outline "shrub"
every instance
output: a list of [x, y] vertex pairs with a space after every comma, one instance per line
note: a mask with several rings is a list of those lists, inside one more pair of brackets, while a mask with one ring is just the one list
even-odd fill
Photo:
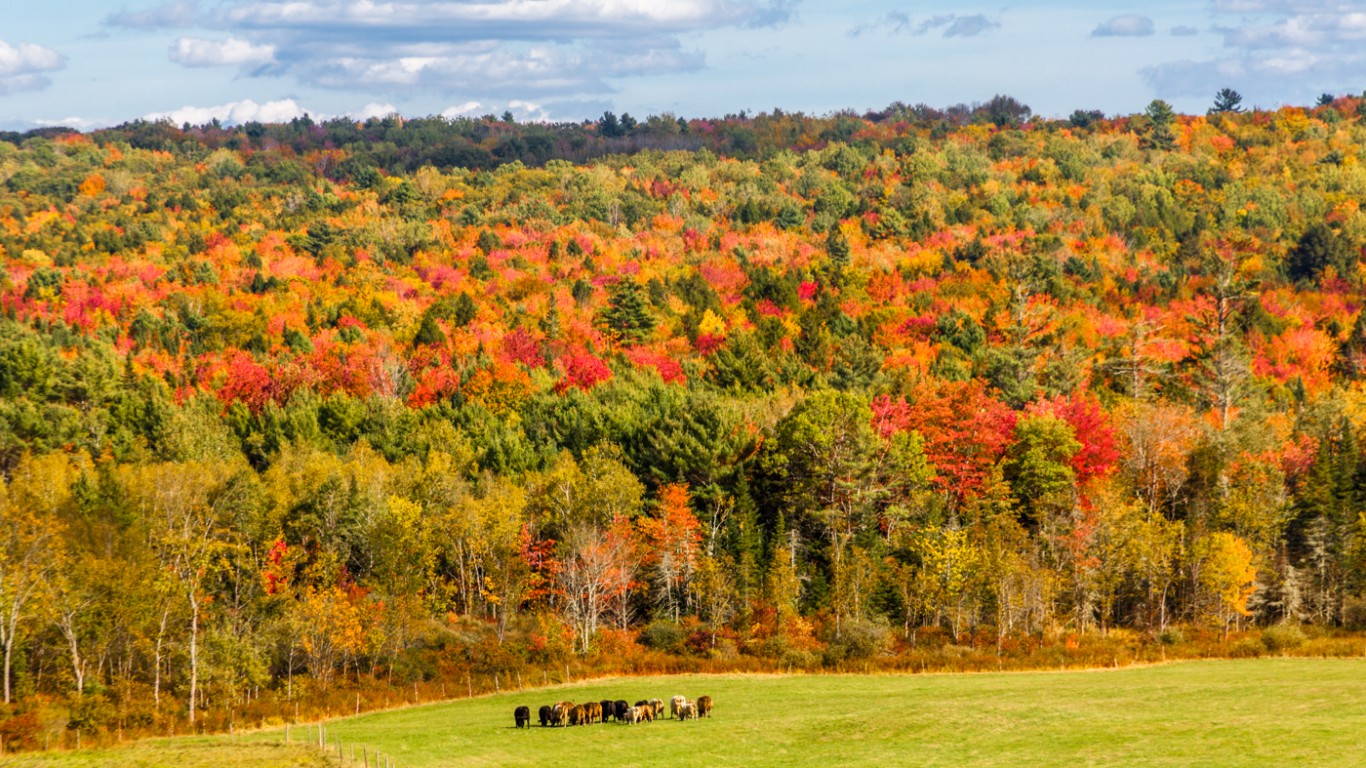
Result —
[[1185, 643], [1187, 639], [1184, 633], [1181, 629], [1174, 627], [1170, 627], [1158, 633], [1156, 637], [1158, 643], [1170, 646]]
[[843, 622], [839, 629], [829, 641], [824, 653], [824, 661], [828, 664], [836, 664], [846, 661], [866, 660], [882, 654], [890, 648], [891, 636], [889, 624], [885, 617], [879, 617], [874, 620], [859, 620], [853, 619]]
[[1253, 658], [1261, 656], [1265, 650], [1265, 648], [1260, 639], [1248, 638], [1243, 638], [1233, 645], [1229, 653], [1230, 658]]
[[653, 649], [670, 652], [682, 652], [687, 635], [677, 623], [666, 620], [656, 620], [649, 624], [640, 631], [638, 640], [640, 644]]
[[1284, 624], [1271, 626], [1264, 629], [1261, 634], [1261, 641], [1268, 652], [1279, 653], [1300, 647], [1306, 642], [1307, 638], [1303, 630], [1297, 625]]
[[[1343, 607], [1343, 626], [1349, 629], [1366, 629], [1366, 598], [1358, 597], [1352, 597], [1345, 600]], [[1362, 103], [1366, 106], [1366, 99]]]
[[0, 720], [0, 741], [7, 751], [36, 749], [38, 745], [38, 735], [42, 729], [42, 725], [36, 713], [29, 710]]

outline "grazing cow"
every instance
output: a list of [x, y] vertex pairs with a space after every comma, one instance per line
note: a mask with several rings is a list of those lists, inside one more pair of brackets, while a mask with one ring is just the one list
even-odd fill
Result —
[[559, 720], [556, 718], [554, 708], [548, 705], [544, 705], [539, 708], [539, 721], [541, 726], [545, 727], [557, 724]]
[[614, 702], [611, 700], [603, 700], [600, 702], [601, 712], [601, 721], [605, 723], [614, 718], [616, 713]]
[[699, 696], [696, 702], [697, 715], [700, 717], [710, 717], [713, 704], [712, 699], [709, 695]]
[[674, 695], [670, 701], [670, 717], [675, 718], [679, 716], [680, 707], [688, 701], [684, 695]]
[[662, 716], [664, 709], [664, 702], [659, 699], [652, 699], [650, 702], [653, 708], [653, 715], [656, 717]]
[[685, 702], [680, 706], [679, 713], [679, 719], [682, 720], [696, 719], [697, 715], [696, 705], [691, 702]]
[[629, 708], [623, 721], [629, 724], [635, 724], [641, 721], [642, 717], [642, 708], [638, 706]]
[[614, 702], [614, 715], [617, 720], [620, 721], [624, 720], [627, 716], [630, 706], [625, 700], [618, 700]]
[[515, 725], [516, 728], [529, 728], [531, 719], [530, 710], [528, 706], [517, 706], [514, 711]]
[[636, 707], [639, 713], [639, 720], [645, 722], [652, 722], [655, 718], [655, 712], [653, 706], [647, 703], [645, 705]]
[[566, 700], [558, 703], [555, 707], [556, 720], [558, 725], [569, 726], [569, 715], [575, 704], [571, 701]]
[[573, 726], [590, 724], [591, 720], [589, 718], [587, 705], [576, 705], [569, 710], [569, 725]]
[[602, 708], [600, 702], [589, 702], [583, 705], [585, 710], [585, 724], [591, 724], [595, 722], [601, 722], [603, 714]]

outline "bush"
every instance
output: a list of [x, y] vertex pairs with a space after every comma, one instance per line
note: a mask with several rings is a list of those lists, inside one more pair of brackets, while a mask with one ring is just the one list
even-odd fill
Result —
[[857, 661], [873, 658], [886, 652], [890, 648], [891, 636], [889, 624], [885, 617], [879, 617], [874, 620], [849, 620], [842, 623], [838, 631], [829, 641], [824, 653], [825, 664], [836, 664], [846, 661]]
[[1253, 658], [1261, 656], [1265, 650], [1265, 648], [1260, 639], [1248, 638], [1243, 638], [1233, 645], [1228, 656], [1232, 658]]
[[42, 725], [36, 713], [30, 711], [16, 714], [7, 718], [0, 719], [0, 741], [6, 751], [23, 750], [31, 750], [36, 749], [39, 743], [38, 736], [42, 729]]
[[[1366, 598], [1360, 597], [1350, 597], [1345, 600], [1343, 608], [1343, 624], [1345, 628], [1358, 630], [1366, 628]], [[1363, 105], [1366, 105], [1366, 100], [1363, 100]]]
[[1174, 627], [1170, 627], [1158, 633], [1156, 637], [1158, 643], [1164, 645], [1170, 646], [1185, 643], [1187, 639], [1184, 633], [1181, 629]]
[[684, 648], [684, 644], [687, 636], [683, 628], [674, 622], [666, 620], [656, 620], [649, 624], [640, 631], [638, 641], [642, 645], [657, 650], [675, 653], [681, 652]]
[[1300, 647], [1308, 640], [1304, 632], [1298, 625], [1283, 624], [1271, 626], [1264, 629], [1261, 634], [1261, 642], [1268, 652], [1275, 653], [1280, 653]]

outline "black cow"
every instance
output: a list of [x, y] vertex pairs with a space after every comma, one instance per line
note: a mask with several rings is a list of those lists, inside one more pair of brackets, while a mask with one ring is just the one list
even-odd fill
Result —
[[631, 708], [627, 701], [623, 700], [618, 700], [614, 702], [614, 714], [616, 719], [620, 722], [625, 720], [629, 711]]
[[539, 708], [539, 722], [542, 727], [546, 727], [556, 725], [558, 721], [556, 717], [554, 708], [548, 705], [544, 705]]
[[529, 706], [519, 706], [515, 708], [514, 716], [517, 728], [525, 728], [529, 727], [531, 718]]
[[613, 700], [603, 700], [600, 702], [601, 710], [601, 722], [605, 723], [614, 718], [615, 714], [615, 706]]

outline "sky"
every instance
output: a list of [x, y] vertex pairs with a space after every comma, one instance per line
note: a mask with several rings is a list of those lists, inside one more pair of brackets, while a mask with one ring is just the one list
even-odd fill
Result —
[[896, 101], [940, 107], [1010, 94], [1046, 117], [1065, 117], [1078, 108], [1130, 115], [1160, 97], [1186, 113], [1203, 113], [1223, 86], [1239, 90], [1249, 108], [1312, 104], [1320, 94], [1360, 94], [1366, 87], [1366, 0], [1059, 0], [989, 5], [943, 0], [185, 0], [6, 0], [0, 19], [0, 130], [63, 125], [85, 130], [141, 119], [197, 124], [285, 121], [307, 113], [317, 119], [340, 117], [512, 114], [522, 121], [592, 120], [605, 112], [703, 117], [778, 109], [811, 114], [878, 109]]

